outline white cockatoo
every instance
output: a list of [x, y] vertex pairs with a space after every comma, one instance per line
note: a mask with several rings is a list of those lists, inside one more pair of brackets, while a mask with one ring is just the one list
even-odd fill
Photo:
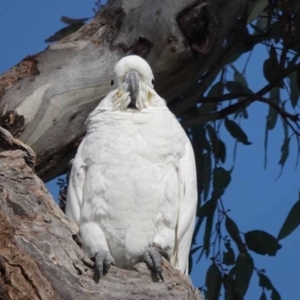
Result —
[[172, 265], [183, 273], [188, 273], [188, 260], [194, 228], [197, 201], [196, 170], [193, 150], [188, 137], [175, 117], [168, 109], [165, 101], [154, 91], [154, 77], [151, 69], [147, 62], [139, 56], [133, 55], [123, 58], [115, 65], [114, 78], [111, 82], [112, 89], [89, 116], [86, 122], [87, 132], [78, 149], [71, 171], [66, 204], [66, 215], [78, 224], [84, 250], [89, 257], [95, 257], [95, 279], [99, 280], [101, 276], [107, 272], [111, 264], [124, 268], [132, 268], [136, 263], [143, 261], [162, 278], [162, 253], [166, 253]]

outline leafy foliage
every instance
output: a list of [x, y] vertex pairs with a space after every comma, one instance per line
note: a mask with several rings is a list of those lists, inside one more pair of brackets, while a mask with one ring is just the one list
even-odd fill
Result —
[[[230, 216], [229, 210], [225, 208], [223, 197], [233, 178], [231, 170], [226, 170], [224, 165], [229, 154], [227, 147], [221, 135], [221, 131], [225, 129], [235, 141], [237, 145], [251, 147], [252, 143], [242, 125], [242, 120], [250, 118], [247, 107], [257, 100], [269, 106], [265, 128], [265, 167], [267, 167], [268, 141], [269, 132], [275, 129], [280, 120], [283, 125], [284, 132], [282, 144], [278, 146], [280, 175], [290, 155], [290, 146], [292, 142], [296, 141], [298, 145], [298, 153], [300, 148], [300, 120], [299, 116], [300, 78], [299, 48], [300, 36], [300, 5], [298, 1], [254, 1], [249, 8], [242, 37], [236, 37], [235, 43], [239, 45], [238, 49], [230, 49], [231, 53], [236, 53], [230, 59], [226, 60], [220, 69], [218, 76], [214, 78], [211, 87], [206, 95], [199, 99], [198, 106], [194, 108], [194, 115], [204, 116], [207, 121], [195, 126], [189, 125], [197, 122], [183, 122], [183, 127], [187, 124], [190, 128], [197, 162], [197, 170], [200, 179], [199, 200], [201, 204], [197, 212], [198, 219], [195, 233], [196, 237], [201, 227], [205, 226], [202, 246], [197, 245], [195, 253], [199, 252], [198, 261], [203, 257], [203, 253], [213, 261], [207, 272], [205, 287], [202, 288], [208, 299], [218, 299], [223, 296], [227, 299], [240, 299], [245, 297], [253, 273], [257, 274], [262, 291], [260, 299], [268, 299], [270, 293], [271, 299], [281, 299], [280, 295], [263, 270], [256, 269], [254, 259], [250, 254], [275, 256], [283, 246], [278, 243], [292, 233], [300, 225], [300, 200], [292, 207], [278, 234], [277, 238], [263, 230], [254, 229], [244, 233]], [[252, 52], [259, 43], [266, 46], [268, 53], [268, 57], [263, 63], [262, 72], [267, 82], [266, 86], [255, 92], [250, 89], [245, 73]], [[249, 52], [249, 58], [242, 73], [235, 67], [234, 62], [244, 52]], [[201, 127], [201, 134], [195, 134], [195, 129]], [[290, 96], [288, 100], [283, 100], [284, 93]], [[229, 78], [229, 74], [233, 74], [233, 79]]]

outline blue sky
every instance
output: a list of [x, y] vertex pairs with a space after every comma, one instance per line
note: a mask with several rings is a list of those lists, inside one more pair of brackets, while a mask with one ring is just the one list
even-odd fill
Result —
[[[252, 144], [251, 146], [239, 145], [237, 158], [232, 177], [232, 181], [223, 198], [226, 208], [231, 208], [230, 215], [236, 222], [242, 232], [255, 229], [264, 230], [276, 236], [289, 210], [298, 198], [299, 185], [299, 170], [295, 170], [296, 152], [296, 143], [291, 144], [291, 153], [280, 179], [275, 181], [280, 170], [278, 163], [280, 156], [280, 149], [283, 138], [283, 127], [280, 121], [269, 137], [268, 168], [264, 171], [264, 130], [268, 107], [261, 103], [256, 103], [249, 108], [250, 119], [242, 121], [241, 125]], [[43, 50], [48, 46], [43, 41], [57, 30], [65, 25], [59, 21], [61, 15], [73, 17], [89, 17], [93, 15], [92, 8], [95, 0], [74, 0], [70, 1], [62, 0], [27, 1], [7, 0], [0, 0], [0, 34], [2, 38], [1, 47], [0, 73], [4, 72], [17, 63], [26, 56]], [[300, 299], [300, 288], [298, 276], [300, 267], [299, 253], [300, 239], [299, 229], [281, 242], [283, 248], [278, 252], [276, 257], [261, 256], [250, 253], [255, 261], [255, 266], [260, 269], [264, 268], [276, 289], [281, 293], [282, 299]], [[258, 90], [266, 83], [262, 73], [262, 63], [267, 56], [266, 48], [260, 46], [254, 51], [246, 73], [247, 79], [251, 89]], [[202, 286], [205, 281], [205, 276], [210, 260], [202, 259], [199, 264], [193, 267], [192, 280], [196, 286]], [[228, 133], [222, 129], [221, 136], [228, 148], [228, 158], [226, 164], [227, 169], [232, 167], [232, 152], [234, 141]], [[261, 291], [258, 285], [258, 277], [254, 274], [250, 288], [245, 300], [259, 299]], [[58, 190], [56, 183], [53, 181], [46, 185], [56, 199]], [[246, 57], [245, 54], [235, 65], [240, 71], [243, 67]], [[201, 244], [203, 233], [201, 230], [198, 238], [199, 244]]]

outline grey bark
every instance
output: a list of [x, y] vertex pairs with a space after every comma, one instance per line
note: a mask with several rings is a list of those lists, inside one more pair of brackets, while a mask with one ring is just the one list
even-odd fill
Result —
[[[146, 58], [154, 70], [157, 91], [169, 102], [172, 109], [178, 116], [196, 104], [197, 98], [194, 93], [190, 93], [202, 74], [220, 60], [222, 46], [230, 31], [247, 4], [247, 0], [163, 0], [111, 0], [107, 6], [99, 12], [93, 21], [79, 29], [76, 33], [50, 46], [40, 53], [27, 57], [17, 65], [0, 77], [0, 124], [33, 148], [37, 155], [36, 168], [37, 173], [45, 182], [66, 170], [69, 161], [74, 154], [81, 138], [84, 134], [84, 122], [87, 116], [110, 89], [110, 81], [114, 65], [123, 56], [134, 53]], [[177, 98], [183, 94], [185, 98]]]

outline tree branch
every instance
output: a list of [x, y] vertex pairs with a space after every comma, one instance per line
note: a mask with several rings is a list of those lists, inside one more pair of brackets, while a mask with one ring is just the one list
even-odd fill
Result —
[[15, 150], [20, 150], [24, 151], [24, 157], [25, 161], [29, 167], [34, 168], [35, 163], [36, 159], [36, 155], [35, 153], [30, 147], [19, 140], [14, 138], [10, 133], [9, 131], [5, 129], [0, 126], [0, 152], [2, 151]]
[[212, 114], [204, 115], [182, 122], [182, 127], [186, 128], [211, 121], [222, 119], [240, 110], [244, 109], [249, 106], [252, 102], [258, 101], [266, 103], [274, 108], [281, 115], [285, 118], [287, 118], [295, 122], [299, 121], [299, 114], [294, 115], [290, 114], [270, 100], [263, 97], [266, 93], [271, 91], [274, 87], [278, 85], [281, 81], [283, 79], [300, 68], [300, 63], [297, 64], [282, 71], [280, 75], [274, 80], [268, 84], [256, 93], [250, 94], [245, 92], [241, 92], [229, 93], [221, 96], [213, 97], [204, 97], [200, 99], [200, 102], [220, 102], [229, 100], [241, 97], [247, 97], [245, 100], [238, 102], [223, 109]]

